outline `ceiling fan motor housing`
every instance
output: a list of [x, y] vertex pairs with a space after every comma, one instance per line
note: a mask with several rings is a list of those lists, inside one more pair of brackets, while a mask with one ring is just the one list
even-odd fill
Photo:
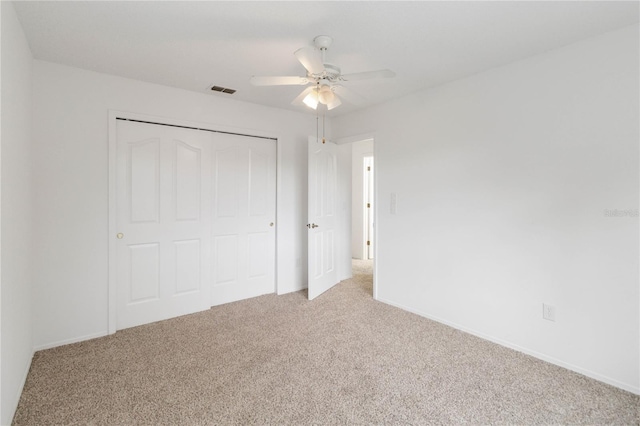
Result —
[[340, 68], [333, 64], [324, 63], [324, 69], [322, 73], [318, 74], [309, 74], [308, 77], [315, 80], [316, 84], [329, 83], [334, 83], [341, 80], [341, 72]]
[[324, 74], [324, 78], [332, 82], [336, 81], [339, 79], [341, 72], [340, 68], [335, 65], [327, 63], [324, 64], [325, 70], [323, 74]]

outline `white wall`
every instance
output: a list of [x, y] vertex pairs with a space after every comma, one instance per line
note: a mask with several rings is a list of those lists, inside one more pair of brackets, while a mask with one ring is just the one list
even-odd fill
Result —
[[364, 213], [365, 195], [363, 191], [364, 179], [364, 158], [367, 156], [373, 156], [373, 139], [358, 141], [351, 144], [352, 148], [352, 217], [351, 254], [354, 259], [366, 259], [367, 257], [363, 243], [365, 235], [366, 220]]
[[1, 49], [1, 153], [1, 236], [0, 289], [1, 293], [0, 394], [0, 424], [7, 425], [11, 423], [30, 364], [33, 352], [31, 318], [31, 278], [30, 269], [32, 238], [31, 221], [32, 192], [31, 187], [31, 136], [32, 56], [12, 4], [4, 1], [0, 3], [2, 36]]
[[34, 253], [34, 337], [36, 349], [103, 335], [107, 332], [108, 266], [108, 113], [110, 109], [237, 128], [247, 131], [271, 132], [278, 137], [278, 153], [279, 169], [277, 275], [280, 294], [306, 287], [306, 258], [307, 138], [316, 126], [315, 116], [230, 100], [221, 95], [200, 94], [34, 60], [34, 139], [35, 231], [37, 236]]
[[[639, 365], [639, 217], [606, 217], [605, 209], [639, 209], [639, 26], [632, 26], [356, 113], [332, 120], [334, 138], [375, 132], [378, 217], [377, 283], [379, 299], [572, 369], [636, 393], [640, 392]], [[543, 302], [556, 306], [556, 322], [541, 319]], [[397, 215], [389, 214], [390, 193], [397, 193]]]

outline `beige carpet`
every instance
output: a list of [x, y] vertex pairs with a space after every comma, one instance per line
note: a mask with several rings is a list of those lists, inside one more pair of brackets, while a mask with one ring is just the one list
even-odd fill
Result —
[[111, 336], [36, 353], [13, 424], [17, 425], [86, 424], [202, 425], [206, 424], [315, 425], [398, 424], [640, 424], [640, 397], [373, 300], [369, 261], [355, 261], [353, 277], [311, 302], [306, 300], [306, 291], [280, 296], [270, 295], [214, 308], [208, 311], [118, 332]]

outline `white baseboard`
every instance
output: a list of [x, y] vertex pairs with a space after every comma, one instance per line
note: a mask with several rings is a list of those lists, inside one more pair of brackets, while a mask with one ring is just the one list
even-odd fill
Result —
[[338, 282], [344, 281], [345, 280], [353, 278], [353, 274], [351, 272], [348, 274], [346, 274], [340, 277], [338, 277]]
[[14, 400], [14, 404], [12, 404], [12, 407], [7, 407], [10, 409], [11, 417], [11, 421], [12, 423], [16, 412], [26, 381], [33, 359], [35, 353], [35, 349], [31, 354], [29, 361], [23, 373], [20, 386], [17, 392], [17, 394]]
[[285, 289], [287, 290], [281, 291], [277, 290], [276, 293], [278, 296], [299, 291], [304, 290], [308, 288], [307, 282], [303, 282], [291, 288]]
[[280, 292], [276, 293], [278, 296], [287, 294], [303, 290], [307, 289], [307, 286], [296, 286], [296, 287], [288, 289], [285, 291]]
[[418, 315], [465, 332], [489, 341], [526, 354], [550, 363], [567, 369], [584, 375], [591, 378], [635, 394], [640, 396], [640, 387], [625, 383], [617, 380], [563, 361], [555, 358], [503, 340], [451, 322], [402, 305], [385, 299], [377, 299], [378, 301]]
[[40, 345], [34, 348], [34, 353], [41, 350], [50, 349], [56, 347], [80, 342], [106, 336], [110, 333], [107, 331], [97, 333], [78, 337], [59, 341], [55, 342], [45, 343], [47, 344]]

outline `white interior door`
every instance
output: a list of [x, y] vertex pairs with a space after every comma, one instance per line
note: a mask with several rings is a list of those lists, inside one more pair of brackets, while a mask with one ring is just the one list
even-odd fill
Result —
[[309, 188], [308, 205], [308, 299], [313, 299], [338, 283], [336, 265], [337, 189], [337, 147], [334, 143], [318, 141], [314, 138], [310, 138], [308, 148], [308, 184]]
[[116, 174], [116, 228], [118, 233], [116, 247], [116, 290], [117, 296], [116, 329], [122, 329], [203, 310], [209, 308], [210, 292], [210, 239], [206, 237], [211, 233], [210, 137], [208, 133], [195, 130], [117, 120]]
[[276, 142], [271, 140], [226, 134], [215, 134], [214, 140], [213, 183], [214, 200], [213, 209], [213, 280], [211, 306], [275, 292], [275, 271], [276, 163]]

